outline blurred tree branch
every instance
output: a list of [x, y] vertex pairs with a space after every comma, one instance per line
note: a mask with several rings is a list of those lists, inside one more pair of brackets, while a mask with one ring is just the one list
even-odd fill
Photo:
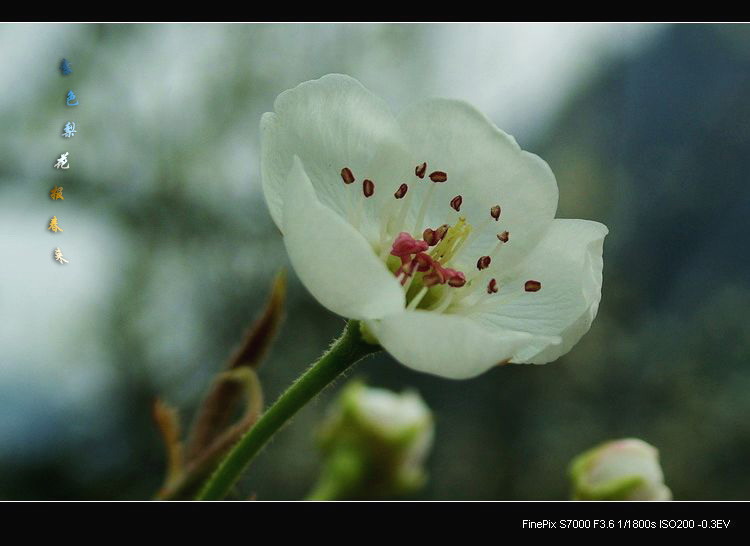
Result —
[[[162, 434], [167, 452], [168, 462], [166, 480], [155, 498], [172, 500], [189, 497], [215, 466], [217, 462], [258, 419], [263, 409], [263, 392], [256, 371], [271, 347], [283, 317], [283, 309], [286, 292], [286, 273], [282, 270], [276, 275], [263, 313], [247, 331], [240, 346], [231, 356], [224, 370], [217, 375], [211, 388], [199, 408], [190, 431], [188, 445], [183, 459], [183, 452], [177, 411], [160, 400], [155, 401], [154, 418]], [[232, 425], [232, 419], [244, 404], [244, 410], [241, 417]]]

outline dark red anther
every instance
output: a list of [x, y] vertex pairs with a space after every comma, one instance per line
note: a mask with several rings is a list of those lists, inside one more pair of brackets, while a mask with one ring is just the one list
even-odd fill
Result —
[[429, 287], [439, 284], [444, 284], [446, 280], [441, 269], [433, 268], [430, 272], [425, 274], [422, 279], [424, 286]]
[[375, 189], [375, 185], [374, 184], [371, 180], [367, 179], [366, 178], [363, 182], [363, 192], [365, 197], [367, 198], [371, 197], [374, 193]]
[[450, 206], [459, 213], [462, 203], [462, 197], [461, 195], [457, 195], [450, 202]]
[[428, 254], [424, 253], [420, 253], [415, 256], [413, 263], [416, 268], [418, 272], [426, 272], [430, 270], [433, 266], [434, 262], [432, 258]]
[[509, 234], [508, 230], [498, 234], [497, 235], [498, 240], [499, 240], [504, 243], [508, 242], [509, 238]]
[[494, 278], [489, 281], [487, 288], [487, 293], [490, 294], [497, 293], [499, 289], [497, 285], [497, 281]]
[[415, 175], [421, 179], [423, 179], [425, 175], [427, 166], [427, 163], [425, 162], [415, 168]]
[[435, 230], [433, 230], [430, 228], [425, 229], [423, 233], [423, 240], [428, 243], [429, 246], [434, 246], [438, 244], [445, 236], [449, 228], [449, 227], [446, 223]]
[[452, 287], [458, 288], [463, 286], [467, 283], [464, 273], [451, 269], [444, 269], [444, 273], [446, 276], [448, 285]]
[[478, 259], [477, 264], [477, 268], [480, 270], [486, 269], [490, 265], [491, 261], [491, 257], [489, 256], [483, 256]]
[[436, 231], [430, 228], [426, 228], [423, 232], [423, 240], [430, 246], [435, 246], [439, 242], [437, 238]]
[[490, 212], [493, 219], [494, 218], [497, 222], [499, 218], [501, 213], [501, 207], [498, 205], [496, 205], [492, 207]]
[[408, 190], [408, 185], [404, 183], [399, 186], [399, 187], [394, 194], [395, 199], [400, 199], [404, 197], [406, 194]]
[[355, 178], [351, 170], [347, 167], [346, 167], [341, 170], [341, 176], [345, 184], [350, 184], [354, 182]]
[[446, 173], [442, 171], [433, 171], [429, 176], [430, 180], [433, 182], [439, 183], [444, 182], [447, 180], [447, 173]]
[[524, 290], [527, 292], [536, 292], [540, 290], [541, 288], [541, 283], [538, 281], [533, 280], [529, 280], [525, 282]]

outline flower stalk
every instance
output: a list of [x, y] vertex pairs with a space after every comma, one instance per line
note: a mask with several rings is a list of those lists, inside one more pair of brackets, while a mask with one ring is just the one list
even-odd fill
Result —
[[379, 346], [368, 343], [361, 334], [359, 321], [349, 320], [341, 337], [335, 341], [328, 351], [301, 376], [297, 379], [244, 435], [230, 451], [207, 481], [196, 498], [198, 500], [219, 500], [225, 497], [254, 458], [277, 431], [281, 429], [298, 411], [345, 371], [364, 357], [380, 350]]

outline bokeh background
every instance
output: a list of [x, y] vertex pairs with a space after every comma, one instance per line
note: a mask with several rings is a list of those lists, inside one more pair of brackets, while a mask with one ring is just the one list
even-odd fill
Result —
[[[349, 73], [397, 109], [434, 94], [468, 100], [551, 165], [560, 186], [559, 216], [600, 220], [611, 228], [605, 245], [603, 301], [591, 331], [567, 356], [548, 366], [508, 366], [460, 383], [413, 372], [383, 354], [360, 365], [352, 375], [392, 389], [417, 388], [436, 414], [437, 430], [428, 486], [413, 499], [566, 499], [569, 493], [565, 467], [574, 455], [602, 440], [637, 435], [659, 448], [668, 485], [677, 499], [750, 499], [750, 325], [746, 314], [750, 305], [750, 26], [721, 25], [40, 25], [0, 24], [0, 113], [0, 499], [149, 499], [163, 479], [165, 456], [150, 415], [156, 394], [179, 407], [188, 421], [207, 385], [261, 309], [275, 271], [288, 265], [281, 238], [264, 207], [259, 178], [259, 119], [280, 91], [330, 72]], [[250, 468], [239, 490], [262, 499], [297, 499], [309, 492], [320, 466], [312, 434], [340, 383], [302, 411]], [[344, 322], [315, 303], [290, 271], [287, 316], [277, 344], [259, 372], [268, 399], [274, 399], [340, 332]], [[50, 167], [63, 151], [70, 151], [70, 170], [63, 173]], [[66, 121], [77, 121], [79, 133], [70, 141], [59, 136]], [[47, 194], [54, 184], [64, 185], [65, 201], [52, 202]], [[51, 260], [53, 248], [59, 245], [71, 263], [63, 267]], [[62, 56], [71, 61], [74, 73], [64, 78], [57, 68]], [[69, 109], [63, 100], [68, 89], [76, 91], [81, 105]], [[45, 229], [55, 213], [65, 231], [56, 235]]]

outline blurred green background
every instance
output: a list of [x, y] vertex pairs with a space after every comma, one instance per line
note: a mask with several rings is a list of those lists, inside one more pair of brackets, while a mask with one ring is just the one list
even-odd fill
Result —
[[[259, 178], [259, 119], [280, 91], [330, 72], [349, 73], [396, 109], [435, 94], [468, 100], [551, 165], [561, 190], [558, 216], [598, 220], [607, 224], [603, 297], [599, 315], [588, 335], [564, 358], [546, 366], [507, 366], [462, 383], [418, 374], [381, 355], [357, 367], [352, 375], [391, 389], [416, 388], [435, 412], [437, 428], [428, 485], [415, 499], [567, 499], [566, 466], [574, 455], [610, 437], [637, 436], [659, 447], [667, 482], [677, 499], [750, 499], [750, 325], [744, 315], [750, 304], [750, 186], [750, 27], [729, 25], [46, 25], [0, 24], [0, 113], [0, 462], [0, 499], [138, 499], [151, 497], [163, 479], [164, 453], [151, 418], [151, 400], [158, 394], [191, 417], [207, 385], [261, 309], [275, 270], [288, 264], [280, 236], [264, 207]], [[239, 489], [260, 499], [297, 499], [309, 492], [320, 466], [312, 432], [342, 382], [300, 413], [251, 467]], [[286, 323], [260, 374], [269, 401], [296, 377], [340, 331], [344, 322], [313, 301], [291, 271]], [[70, 170], [62, 173], [50, 167], [63, 151], [70, 152]], [[59, 136], [66, 121], [76, 121], [79, 133], [70, 141]], [[54, 184], [64, 185], [65, 202], [52, 202], [47, 194]], [[66, 231], [55, 235], [45, 229], [52, 214]], [[63, 267], [51, 260], [57, 245], [71, 262]], [[63, 78], [57, 67], [65, 56], [75, 72]], [[79, 107], [64, 106], [68, 88], [79, 96]]]

